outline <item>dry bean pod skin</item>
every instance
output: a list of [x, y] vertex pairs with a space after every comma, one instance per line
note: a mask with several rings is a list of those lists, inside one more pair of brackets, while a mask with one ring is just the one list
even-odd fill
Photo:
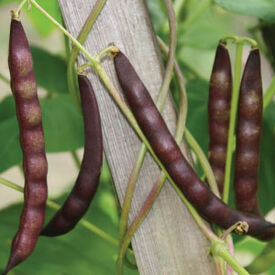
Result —
[[230, 108], [232, 84], [232, 79], [231, 64], [229, 54], [224, 44], [220, 43], [217, 48], [212, 72], [210, 79], [208, 108], [209, 120], [208, 122], [209, 126], [209, 137], [210, 141], [209, 146], [209, 161], [213, 170], [221, 195], [223, 190], [227, 145], [230, 113]]
[[87, 77], [83, 75], [79, 75], [78, 78], [81, 100], [84, 123], [85, 139], [84, 150], [84, 154], [79, 174], [74, 187], [65, 202], [60, 209], [41, 232], [41, 235], [48, 236], [58, 236], [66, 233], [73, 229], [86, 212], [96, 192], [99, 183], [99, 179], [102, 165], [103, 151], [101, 124], [99, 111], [95, 95], [92, 87]]
[[115, 70], [126, 99], [138, 123], [151, 145], [158, 158], [163, 164], [169, 174], [175, 183], [189, 201], [205, 219], [216, 224], [222, 228], [226, 229], [239, 221], [246, 221], [249, 225], [248, 234], [260, 239], [269, 239], [273, 237], [275, 233], [275, 224], [266, 221], [262, 218], [255, 215], [234, 210], [225, 204], [211, 192], [206, 184], [200, 180], [181, 152], [169, 131], [161, 115], [155, 106], [153, 100], [132, 66], [127, 58], [123, 53], [119, 52], [114, 58]]
[[239, 210], [260, 215], [257, 195], [258, 187], [258, 170], [260, 154], [260, 141], [262, 130], [262, 112], [263, 106], [260, 58], [260, 54], [258, 49], [252, 49], [248, 57], [241, 82], [238, 106], [238, 116], [237, 123], [236, 144], [235, 167], [235, 175], [234, 184], [236, 205]]
[[45, 209], [47, 197], [47, 162], [45, 152], [44, 136], [42, 126], [42, 119], [40, 106], [37, 94], [37, 89], [35, 79], [33, 72], [33, 64], [32, 57], [27, 39], [22, 25], [20, 21], [12, 19], [10, 30], [9, 55], [9, 66], [11, 78], [11, 87], [15, 100], [17, 117], [20, 130], [20, 143], [23, 154], [23, 166], [25, 179], [24, 198], [24, 205], [20, 220], [19, 228], [12, 242], [11, 252], [8, 264], [3, 274], [7, 274], [12, 268], [26, 259], [32, 252], [35, 247], [38, 237], [43, 226]]

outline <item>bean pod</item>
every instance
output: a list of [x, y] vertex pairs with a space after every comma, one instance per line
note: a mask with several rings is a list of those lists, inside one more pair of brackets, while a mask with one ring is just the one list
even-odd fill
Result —
[[19, 228], [12, 242], [11, 252], [8, 264], [3, 274], [7, 274], [10, 269], [24, 260], [30, 255], [35, 247], [39, 234], [43, 226], [44, 220], [45, 205], [47, 198], [47, 162], [45, 152], [44, 138], [42, 126], [42, 119], [40, 106], [37, 94], [37, 88], [35, 78], [33, 72], [33, 61], [28, 42], [23, 28], [19, 19], [12, 19], [10, 30], [9, 53], [9, 65], [11, 80], [11, 87], [15, 100], [17, 117], [20, 130], [20, 143], [23, 154], [23, 166], [25, 179], [24, 200], [24, 205], [20, 220]]
[[262, 130], [262, 110], [263, 106], [261, 77], [260, 64], [260, 55], [258, 49], [251, 49], [244, 71], [240, 87], [238, 107], [238, 113], [236, 139], [235, 173], [234, 185], [236, 206], [240, 210], [260, 215], [257, 196], [258, 184], [258, 172], [260, 148], [260, 141]]
[[225, 166], [226, 160], [227, 144], [229, 124], [232, 83], [231, 63], [228, 51], [224, 44], [219, 44], [216, 51], [216, 54], [211, 76], [210, 81], [208, 106], [209, 122], [209, 135], [210, 139], [209, 150], [209, 161], [213, 170], [221, 195], [223, 190]]
[[271, 239], [275, 234], [275, 225], [266, 221], [260, 217], [255, 215], [234, 210], [225, 204], [211, 192], [206, 184], [200, 180], [181, 152], [174, 139], [167, 127], [161, 115], [157, 109], [150, 95], [127, 58], [123, 53], [119, 52], [114, 58], [115, 67], [118, 79], [124, 93], [126, 99], [138, 123], [151, 145], [154, 151], [175, 183], [192, 205], [197, 209], [199, 213], [209, 221], [214, 223], [223, 228], [226, 229], [239, 221], [245, 221], [249, 224], [248, 234], [260, 239]]
[[102, 137], [100, 117], [99, 111], [95, 95], [92, 87], [87, 77], [83, 75], [79, 75], [78, 78], [84, 122], [85, 139], [83, 160], [81, 166], [79, 174], [74, 187], [67, 199], [60, 209], [41, 232], [41, 235], [48, 236], [56, 236], [64, 234], [72, 230], [81, 218], [86, 212], [97, 189], [102, 165], [103, 151]]

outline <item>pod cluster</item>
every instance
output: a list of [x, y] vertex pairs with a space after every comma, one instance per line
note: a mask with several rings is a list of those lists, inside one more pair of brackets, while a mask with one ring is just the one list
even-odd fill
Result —
[[192, 205], [197, 209], [199, 213], [209, 221], [213, 222], [222, 228], [226, 229], [239, 221], [245, 221], [249, 224], [248, 234], [262, 240], [266, 240], [275, 236], [275, 225], [256, 215], [251, 214], [232, 209], [212, 193], [206, 184], [202, 182], [183, 155], [166, 125], [161, 115], [157, 109], [149, 93], [126, 56], [120, 51], [114, 58], [115, 69], [117, 76], [127, 102], [144, 134], [150, 143], [155, 153], [175, 183]]
[[[50, 236], [58, 236], [66, 233], [73, 229], [86, 212], [97, 190], [102, 165], [103, 147], [100, 115], [94, 91], [86, 75], [79, 74], [78, 78], [85, 134], [84, 155], [76, 182], [71, 192], [60, 209], [43, 229], [47, 196], [47, 163], [43, 130], [42, 125], [42, 115], [37, 93], [37, 87], [33, 70], [33, 60], [25, 32], [19, 19], [13, 16], [10, 29], [9, 54], [9, 66], [11, 78], [11, 87], [15, 101], [17, 118], [20, 131], [20, 143], [23, 155], [23, 166], [25, 179], [24, 204], [18, 231], [13, 239], [9, 261], [3, 274], [7, 274], [11, 269], [26, 259], [34, 249], [39, 235]], [[115, 70], [126, 99], [141, 129], [151, 145], [155, 153], [175, 183], [185, 196], [204, 218], [225, 229], [240, 221], [247, 222], [249, 226], [248, 234], [262, 240], [268, 240], [275, 237], [275, 224], [265, 221], [262, 217], [259, 209], [257, 196], [260, 141], [262, 129], [262, 90], [259, 49], [253, 48], [250, 52], [244, 71], [240, 87], [236, 136], [235, 176], [234, 183], [237, 210], [232, 209], [211, 192], [207, 184], [200, 179], [180, 150], [146, 88], [128, 59], [122, 52], [118, 52], [114, 58]], [[232, 81], [230, 58], [224, 43], [220, 43], [217, 48], [210, 83], [208, 108], [210, 141], [209, 148], [209, 160], [216, 178], [221, 194], [223, 190], [229, 124]]]
[[100, 115], [95, 95], [92, 87], [87, 77], [83, 75], [78, 75], [79, 88], [80, 92], [85, 135], [84, 154], [79, 173], [75, 184], [66, 201], [44, 229], [43, 229], [47, 196], [47, 163], [45, 151], [45, 145], [42, 124], [42, 115], [37, 93], [37, 87], [33, 71], [33, 61], [26, 35], [22, 25], [18, 18], [13, 17], [11, 23], [10, 32], [9, 55], [9, 66], [11, 78], [11, 88], [15, 99], [16, 111], [20, 132], [20, 143], [23, 154], [23, 164], [25, 180], [24, 197], [24, 205], [20, 220], [19, 228], [13, 240], [10, 257], [6, 268], [2, 274], [6, 274], [14, 267], [26, 259], [32, 252], [35, 247], [39, 235], [52, 236], [56, 236], [67, 233], [74, 228], [77, 223], [86, 212], [97, 190], [102, 165], [103, 153], [103, 147]]
[[41, 110], [37, 94], [37, 88], [35, 78], [33, 72], [33, 61], [29, 46], [24, 30], [20, 21], [12, 18], [10, 30], [9, 53], [9, 65], [11, 80], [11, 87], [15, 101], [16, 107], [16, 111], [20, 132], [20, 143], [23, 154], [23, 166], [25, 178], [24, 201], [24, 205], [20, 220], [19, 228], [13, 240], [9, 262], [3, 274], [7, 274], [10, 269], [24, 260], [31, 254], [35, 246], [44, 222], [44, 216], [47, 197], [47, 162], [45, 152], [44, 134], [43, 134]]

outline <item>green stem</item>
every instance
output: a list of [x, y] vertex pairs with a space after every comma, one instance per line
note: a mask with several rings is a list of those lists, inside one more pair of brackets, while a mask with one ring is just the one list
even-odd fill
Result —
[[10, 80], [2, 74], [0, 72], [0, 78], [4, 83], [9, 84], [10, 84]]
[[[89, 53], [81, 44], [78, 40], [73, 37], [69, 32], [50, 15], [34, 0], [30, 0], [33, 6], [38, 10], [63, 32], [63, 34], [67, 36], [74, 44], [71, 55], [71, 58], [69, 58], [68, 69], [67, 73], [68, 79], [68, 84], [69, 90], [78, 108], [80, 108], [80, 106], [76, 90], [76, 85], [74, 69], [74, 63], [80, 49], [83, 52], [90, 61], [91, 62], [93, 67], [94, 67], [96, 62], [95, 60]], [[97, 12], [98, 13], [93, 13], [89, 15], [94, 19], [88, 22], [91, 24], [95, 22], [94, 21], [99, 13], [101, 9], [94, 9], [92, 10]], [[82, 32], [83, 37], [85, 32], [86, 36], [87, 35], [86, 33], [88, 29], [85, 28], [85, 31]], [[96, 3], [101, 2], [99, 3], [104, 2], [105, 4], [105, 1], [99, 1]], [[87, 22], [86, 21], [87, 25], [91, 26]], [[81, 41], [82, 37], [81, 35], [80, 40]], [[75, 46], [76, 50], [73, 50]]]
[[[79, 222], [81, 225], [97, 235], [111, 244], [115, 246], [118, 246], [119, 244], [117, 240], [109, 235], [99, 228], [94, 225], [88, 221], [84, 219], [81, 219]], [[24, 188], [3, 178], [1, 176], [0, 178], [0, 184], [1, 184], [17, 191], [24, 193]], [[50, 200], [47, 200], [47, 205], [51, 208], [55, 210], [59, 210], [60, 209], [60, 205]]]
[[220, 198], [220, 196], [219, 191], [217, 186], [215, 177], [211, 167], [208, 160], [203, 151], [199, 145], [196, 140], [192, 135], [188, 129], [186, 127], [185, 132], [185, 136], [188, 143], [197, 156], [205, 174], [209, 185], [211, 190], [216, 196]]
[[258, 47], [258, 46], [257, 42], [253, 39], [245, 37], [241, 38], [238, 39], [240, 40], [236, 43], [242, 43], [242, 44], [246, 43], [251, 45], [253, 47]]
[[247, 271], [251, 273], [252, 274], [258, 274], [266, 272], [269, 269], [274, 265], [275, 261], [275, 240], [273, 240], [266, 244], [266, 245], [260, 254], [246, 267]]
[[[111, 54], [114, 55], [119, 52], [119, 48], [117, 46], [113, 45], [104, 49], [97, 54], [94, 58], [98, 64], [99, 63], [100, 63], [102, 58], [107, 54]], [[83, 73], [84, 70], [89, 67], [92, 66], [93, 63], [92, 62], [88, 62], [78, 67], [78, 73]]]
[[19, 18], [20, 17], [20, 13], [22, 9], [26, 2], [27, 3], [28, 2], [29, 4], [29, 0], [23, 0], [19, 5], [17, 9], [14, 11], [12, 11], [13, 15], [15, 18]]
[[110, 54], [114, 55], [119, 52], [119, 48], [116, 46], [114, 45], [112, 45], [108, 47], [99, 52], [95, 58], [97, 61], [99, 63], [103, 57], [104, 56], [107, 54]]
[[236, 46], [235, 68], [234, 77], [233, 88], [231, 102], [230, 119], [228, 135], [227, 154], [226, 160], [225, 175], [224, 183], [223, 200], [226, 203], [228, 203], [229, 197], [230, 178], [231, 172], [231, 168], [232, 158], [234, 143], [234, 133], [235, 127], [238, 102], [240, 83], [241, 77], [242, 61], [243, 43], [238, 43]]
[[[63, 36], [64, 45], [66, 56], [67, 63], [69, 61], [70, 53], [71, 52], [70, 45], [70, 41], [67, 36], [63, 35]], [[65, 25], [65, 23], [63, 18], [62, 17], [62, 23], [64, 27]]]
[[163, 165], [159, 160], [155, 154], [150, 144], [144, 135], [139, 126], [134, 116], [123, 100], [104, 69], [99, 63], [95, 61], [94, 57], [90, 55], [88, 51], [61, 25], [52, 17], [41, 7], [34, 0], [30, 0], [35, 7], [54, 24], [68, 37], [72, 40], [72, 41], [86, 56], [91, 62], [91, 64], [95, 71], [96, 71], [102, 82], [105, 86], [110, 95], [116, 103], [117, 105], [136, 133], [146, 146], [148, 150], [158, 165], [166, 174], [168, 178], [172, 181], [171, 177], [169, 175]]
[[171, 0], [164, 0], [167, 11], [169, 21], [170, 35], [169, 37], [170, 39], [168, 57], [165, 74], [163, 80], [162, 85], [160, 89], [159, 96], [159, 101], [157, 104], [158, 109], [161, 110], [163, 109], [167, 95], [169, 91], [169, 88], [172, 77], [174, 64], [174, 58], [176, 50], [177, 38], [177, 30], [175, 14], [173, 9], [173, 5]]
[[212, 242], [210, 250], [214, 257], [220, 257], [224, 259], [239, 275], [249, 275], [249, 273], [241, 266], [240, 265], [236, 259], [230, 254], [225, 245], [224, 242], [218, 241]]
[[[188, 209], [190, 213], [201, 230], [210, 241], [213, 242], [220, 241], [220, 240], [205, 223], [200, 216], [193, 206], [192, 206], [182, 193], [171, 179], [169, 179], [169, 180], [172, 185], [172, 186], [183, 201]], [[124, 240], [121, 245], [117, 261], [117, 270], [121, 270], [123, 265], [123, 261], [125, 252], [124, 252], [128, 247], [130, 243], [131, 237], [134, 234], [135, 226], [134, 226], [130, 228], [129, 229], [124, 236]]]
[[[67, 77], [69, 92], [71, 95], [77, 107], [80, 108], [80, 103], [77, 92], [78, 89], [76, 84], [76, 80], [75, 63], [79, 52], [79, 48], [75, 44], [72, 48], [70, 56], [68, 62], [67, 73]], [[83, 44], [92, 27], [103, 8], [106, 2], [106, 0], [97, 0], [91, 12], [83, 26], [77, 38], [78, 42], [82, 44]]]
[[257, 42], [253, 39], [246, 37], [239, 37], [235, 35], [230, 35], [226, 36], [219, 40], [224, 43], [226, 43], [227, 40], [231, 40], [234, 42], [232, 43], [238, 44], [242, 44], [246, 43], [252, 46], [252, 47], [256, 47], [258, 46]]
[[[162, 111], [167, 97], [172, 76], [173, 70], [174, 58], [176, 47], [176, 21], [171, 0], [165, 0], [165, 3], [168, 14], [170, 30], [170, 48], [168, 56], [168, 60], [166, 69], [163, 81], [158, 98], [156, 104], [157, 107], [160, 112]], [[147, 150], [144, 144], [141, 147], [137, 160], [133, 168], [128, 182], [122, 207], [119, 233], [121, 242], [126, 232], [128, 222], [130, 209], [134, 191], [135, 187]]]
[[251, 34], [252, 35], [254, 40], [257, 42], [258, 46], [260, 49], [261, 53], [262, 53], [266, 56], [269, 61], [271, 56], [270, 52], [264, 42], [260, 31], [259, 32], [259, 28], [252, 28], [248, 29], [248, 30]]
[[263, 108], [266, 109], [266, 108], [272, 100], [274, 96], [275, 92], [275, 75], [272, 79], [269, 87], [266, 91], [264, 95], [263, 102]]
[[77, 151], [71, 151], [71, 154], [77, 168], [79, 169], [81, 165], [81, 162], [76, 152]]
[[90, 60], [93, 64], [94, 67], [95, 60], [94, 59], [86, 49], [82, 46], [80, 42], [76, 39], [60, 24], [49, 14], [34, 0], [30, 0], [33, 6], [46, 17], [57, 27], [75, 44], [77, 48], [83, 52]]
[[91, 66], [91, 62], [86, 62], [88, 63], [85, 63], [82, 65], [78, 67], [77, 72], [81, 74], [83, 73], [85, 69]]

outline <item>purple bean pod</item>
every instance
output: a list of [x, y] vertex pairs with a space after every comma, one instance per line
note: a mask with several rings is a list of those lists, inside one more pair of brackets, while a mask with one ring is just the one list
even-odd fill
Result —
[[238, 106], [238, 113], [236, 139], [235, 172], [234, 184], [236, 207], [242, 211], [261, 215], [258, 203], [257, 193], [258, 189], [258, 173], [260, 153], [260, 142], [262, 130], [262, 113], [263, 105], [262, 90], [261, 75], [260, 54], [258, 49], [252, 49], [247, 60], [240, 87], [240, 90]]
[[66, 233], [73, 229], [86, 212], [96, 192], [99, 183], [99, 179], [101, 171], [103, 154], [103, 149], [101, 125], [99, 110], [94, 92], [90, 82], [86, 76], [82, 75], [78, 75], [78, 79], [80, 91], [82, 108], [84, 123], [85, 139], [84, 150], [84, 154], [79, 173], [75, 184], [70, 194], [58, 212], [54, 216], [42, 231], [40, 235], [49, 236], [58, 236]]
[[3, 274], [7, 274], [12, 268], [26, 259], [32, 252], [35, 246], [44, 222], [44, 216], [47, 197], [47, 162], [45, 152], [44, 136], [42, 126], [42, 118], [40, 106], [37, 94], [37, 88], [35, 78], [33, 72], [33, 61], [28, 42], [21, 22], [17, 19], [12, 18], [10, 29], [9, 56], [9, 65], [11, 80], [11, 87], [15, 101], [17, 118], [20, 130], [20, 143], [23, 154], [23, 166], [25, 179], [24, 200], [24, 205], [20, 220], [19, 228], [12, 242], [11, 252], [8, 264]]
[[208, 108], [209, 120], [208, 122], [209, 126], [209, 135], [210, 139], [209, 150], [209, 160], [215, 176], [220, 193], [222, 194], [223, 190], [225, 166], [226, 160], [227, 145], [229, 124], [232, 83], [232, 79], [231, 66], [229, 54], [224, 44], [220, 43], [217, 48], [215, 59], [210, 80]]
[[248, 234], [262, 240], [266, 240], [274, 237], [275, 233], [275, 224], [266, 221], [261, 217], [251, 214], [231, 209], [231, 208], [213, 194], [205, 183], [201, 181], [197, 175], [183, 155], [166, 125], [161, 115], [157, 109], [150, 95], [127, 58], [123, 53], [119, 52], [114, 59], [115, 67], [118, 79], [130, 108], [143, 132], [147, 138], [157, 156], [164, 166], [175, 183], [189, 201], [205, 219], [216, 224], [222, 228], [226, 229], [239, 221], [245, 221], [249, 224]]

